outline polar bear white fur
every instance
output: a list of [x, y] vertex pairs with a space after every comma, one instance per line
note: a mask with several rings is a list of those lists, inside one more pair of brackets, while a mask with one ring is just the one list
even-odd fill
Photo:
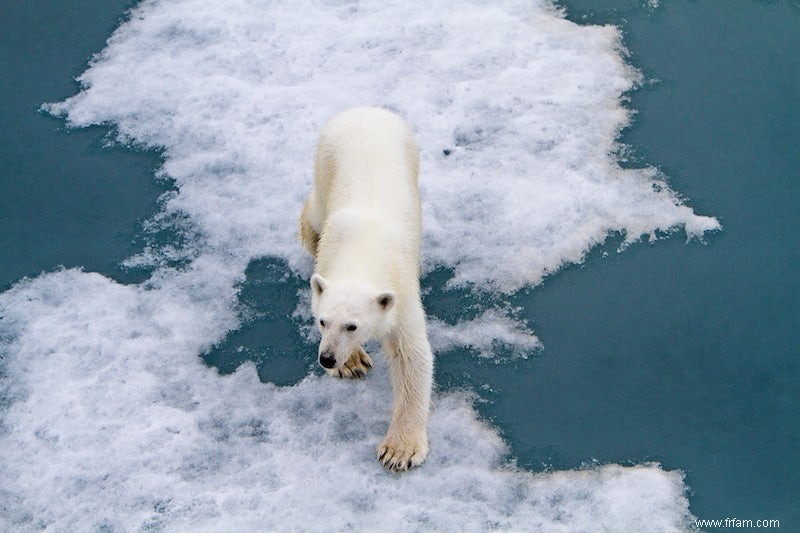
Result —
[[369, 339], [379, 339], [390, 364], [394, 401], [391, 422], [385, 439], [378, 449], [379, 461], [392, 471], [406, 470], [423, 462], [428, 454], [427, 430], [432, 382], [433, 357], [427, 336], [424, 312], [419, 292], [419, 273], [421, 234], [421, 208], [417, 184], [419, 157], [411, 129], [399, 116], [381, 108], [355, 108], [337, 115], [324, 128], [317, 149], [313, 190], [306, 201], [300, 220], [300, 236], [303, 244], [315, 258], [315, 272], [311, 278], [313, 315], [321, 333], [318, 362], [334, 377], [363, 377], [373, 362], [361, 346]]

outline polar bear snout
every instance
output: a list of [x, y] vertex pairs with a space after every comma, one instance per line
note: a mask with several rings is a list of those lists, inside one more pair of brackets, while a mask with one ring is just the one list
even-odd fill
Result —
[[327, 369], [333, 369], [336, 365], [336, 359], [334, 353], [329, 351], [324, 351], [319, 353], [319, 362], [321, 366]]

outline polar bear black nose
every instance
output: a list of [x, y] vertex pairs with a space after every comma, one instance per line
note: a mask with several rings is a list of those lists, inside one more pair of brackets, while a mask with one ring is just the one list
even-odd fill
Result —
[[325, 368], [330, 369], [335, 366], [335, 357], [332, 353], [328, 352], [322, 352], [319, 356], [319, 361], [321, 366]]

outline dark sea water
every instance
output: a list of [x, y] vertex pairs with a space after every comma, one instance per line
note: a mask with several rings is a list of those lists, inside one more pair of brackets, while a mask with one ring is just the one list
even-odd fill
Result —
[[[458, 349], [440, 355], [435, 372], [438, 389], [475, 389], [484, 400], [476, 408], [499, 430], [519, 465], [535, 471], [574, 468], [586, 464], [659, 462], [665, 469], [685, 471], [691, 513], [702, 519], [779, 519], [783, 530], [800, 530], [800, 268], [800, 7], [793, 1], [663, 1], [655, 7], [641, 1], [562, 1], [568, 18], [578, 23], [619, 25], [631, 64], [642, 71], [647, 81], [630, 95], [629, 107], [637, 111], [632, 125], [622, 133], [630, 166], [655, 165], [665, 173], [672, 188], [686, 196], [696, 211], [717, 217], [724, 228], [701, 243], [675, 236], [648, 244], [637, 243], [617, 254], [618, 238], [591, 252], [583, 265], [567, 267], [537, 287], [512, 296], [546, 348], [531, 358], [490, 360], [470, 357]], [[64, 266], [94, 270], [124, 283], [141, 280], [142, 273], [118, 265], [141, 248], [141, 224], [159, 209], [159, 199], [172, 185], [152, 178], [161, 160], [159, 153], [106, 145], [107, 128], [65, 131], [63, 122], [37, 110], [43, 103], [63, 100], [79, 90], [74, 81], [133, 4], [110, 0], [73, 3], [11, 0], [0, 4], [0, 253], [0, 287], [7, 289], [20, 279]], [[206, 362], [230, 373], [245, 360], [254, 360], [262, 379], [280, 385], [298, 383], [313, 365], [313, 354], [297, 358], [297, 351], [309, 349], [290, 318], [302, 280], [284, 277], [282, 264], [267, 259], [251, 262], [238, 299], [257, 316], [204, 355]], [[463, 294], [447, 291], [428, 297], [428, 309], [442, 316]], [[438, 272], [425, 282], [436, 288]]]
[[125, 11], [136, 2], [96, 1], [73, 3], [14, 0], [0, 4], [0, 96], [0, 121], [3, 125], [0, 141], [0, 172], [2, 177], [0, 197], [0, 286], [5, 287], [24, 276], [36, 275], [59, 266], [83, 266], [88, 270], [105, 273], [120, 272], [115, 266], [133, 252], [138, 224], [155, 211], [157, 198], [168, 186], [151, 179], [159, 158], [154, 154], [104, 146], [108, 131], [102, 128], [65, 132], [63, 123], [39, 111], [42, 104], [63, 99], [75, 93], [79, 86], [73, 79], [84, 70], [91, 57], [102, 49], [107, 38], [120, 22]]
[[[550, 441], [557, 462], [570, 463], [592, 457], [600, 461], [651, 458], [686, 470], [693, 512], [699, 517], [779, 518], [788, 529], [800, 528], [800, 367], [800, 208], [800, 5], [796, 2], [665, 2], [651, 13], [634, 2], [604, 2], [600, 9], [595, 2], [565, 1], [571, 19], [621, 24], [632, 63], [656, 82], [631, 95], [631, 105], [639, 114], [622, 139], [634, 147], [634, 154], [663, 169], [674, 188], [692, 198], [693, 204], [717, 215], [725, 228], [704, 247], [685, 246], [676, 239], [601, 260], [589, 260], [584, 268], [565, 272], [530, 297], [547, 348], [527, 399], [538, 414], [521, 424], [511, 422], [520, 402], [497, 401], [497, 417], [518, 428], [520, 455], [529, 455], [522, 442]], [[567, 411], [561, 402], [564, 383], [571, 383]], [[576, 319], [590, 328], [569, 327]], [[563, 414], [557, 422], [551, 412]]]

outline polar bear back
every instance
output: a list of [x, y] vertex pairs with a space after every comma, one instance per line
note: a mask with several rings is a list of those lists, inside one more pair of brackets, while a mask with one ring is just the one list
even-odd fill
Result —
[[311, 219], [311, 223], [320, 235], [320, 243], [317, 255], [317, 272], [332, 279], [356, 276], [368, 280], [378, 286], [411, 294], [418, 292], [418, 282], [421, 234], [421, 205], [417, 186], [419, 158], [411, 128], [397, 115], [381, 108], [355, 108], [335, 116], [323, 130], [317, 151]]
[[361, 107], [346, 111], [333, 118], [323, 130], [318, 147], [315, 185], [322, 220], [326, 220], [338, 210], [349, 210], [389, 221], [394, 229], [399, 229], [397, 225], [411, 224], [411, 229], [420, 230], [420, 206], [417, 185], [419, 160], [417, 149], [411, 129], [402, 119], [393, 113], [381, 108]]

